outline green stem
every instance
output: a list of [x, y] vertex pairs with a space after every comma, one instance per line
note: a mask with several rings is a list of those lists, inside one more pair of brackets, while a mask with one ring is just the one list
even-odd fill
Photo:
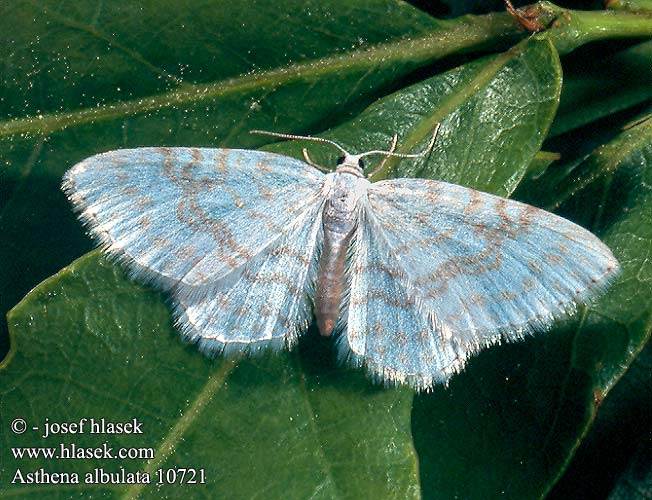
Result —
[[648, 13], [652, 13], [652, 0], [607, 0], [605, 3], [607, 9], [641, 13], [643, 14]]
[[555, 46], [561, 55], [566, 54], [585, 44], [599, 40], [631, 38], [647, 38], [652, 37], [652, 15], [643, 15], [639, 13], [608, 11], [583, 11], [563, 9], [548, 2], [541, 2], [525, 9], [533, 14], [537, 13], [541, 22], [548, 25], [551, 38]]

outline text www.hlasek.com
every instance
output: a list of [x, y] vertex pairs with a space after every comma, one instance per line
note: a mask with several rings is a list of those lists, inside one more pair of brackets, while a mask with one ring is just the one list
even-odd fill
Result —
[[74, 443], [68, 444], [61, 443], [58, 447], [12, 447], [11, 449], [14, 459], [36, 459], [40, 458], [47, 459], [115, 459], [121, 460], [126, 459], [133, 459], [148, 460], [154, 458], [154, 449], [149, 447], [143, 447], [119, 448], [115, 450], [106, 442], [100, 447], [78, 447]]

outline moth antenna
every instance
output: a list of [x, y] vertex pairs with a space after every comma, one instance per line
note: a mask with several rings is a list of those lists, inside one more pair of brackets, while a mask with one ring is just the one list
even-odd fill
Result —
[[435, 127], [431, 139], [426, 147], [419, 153], [414, 154], [398, 153], [391, 151], [375, 150], [366, 152], [357, 156], [360, 157], [368, 156], [374, 154], [379, 154], [387, 156], [385, 157], [408, 158], [418, 158], [423, 157], [430, 153], [435, 143], [436, 139], [441, 123], [438, 123]]
[[346, 155], [350, 155], [344, 148], [335, 142], [331, 140], [319, 137], [297, 135], [280, 133], [260, 130], [250, 130], [250, 133], [253, 134], [265, 135], [282, 138], [291, 139], [296, 139], [311, 140], [311, 141], [327, 143], [332, 145]]

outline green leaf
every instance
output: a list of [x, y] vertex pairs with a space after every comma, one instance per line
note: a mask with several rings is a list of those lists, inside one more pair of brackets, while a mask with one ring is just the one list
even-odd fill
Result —
[[652, 330], [652, 268], [649, 262], [649, 256], [652, 249], [652, 172], [652, 120], [648, 119], [622, 132], [613, 140], [597, 149], [567, 178], [560, 181], [564, 186], [574, 183], [575, 189], [558, 189], [553, 205], [558, 206], [561, 213], [597, 231], [619, 259], [623, 268], [621, 279], [603, 299], [592, 309], [575, 341], [575, 366], [595, 375], [593, 392], [598, 400], [602, 399], [623, 374], [625, 369], [642, 349]]
[[534, 203], [548, 210], [555, 210], [600, 179], [610, 178], [618, 169], [622, 168], [623, 163], [629, 161], [633, 155], [639, 154], [649, 140], [648, 130], [652, 121], [648, 119], [638, 125], [624, 131], [611, 141], [601, 146], [586, 158], [566, 164], [546, 173], [542, 178], [535, 180], [538, 185], [538, 190], [532, 189], [524, 190], [523, 195], [528, 194], [528, 202]]
[[[412, 392], [409, 388], [389, 389], [370, 383], [363, 372], [336, 365], [333, 341], [316, 341], [315, 332], [303, 339], [298, 353], [275, 353], [237, 363], [207, 360], [192, 346], [183, 347], [171, 325], [171, 316], [162, 296], [126, 280], [123, 271], [92, 252], [36, 288], [9, 314], [13, 351], [3, 367], [0, 400], [3, 422], [23, 417], [31, 425], [41, 425], [46, 416], [51, 421], [74, 421], [86, 416], [113, 421], [142, 419], [146, 434], [133, 437], [110, 437], [114, 446], [151, 446], [156, 452], [153, 462], [126, 464], [129, 470], [187, 467], [206, 468], [209, 495], [248, 498], [263, 493], [272, 498], [306, 498], [312, 495], [327, 498], [418, 498], [421, 491], [411, 433]], [[419, 134], [429, 135], [435, 122], [445, 117], [444, 138], [436, 154], [451, 157], [480, 149], [462, 140], [473, 130], [488, 141], [502, 135], [525, 139], [504, 149], [486, 148], [484, 169], [468, 182], [495, 191], [509, 188], [528, 168], [553, 117], [558, 102], [560, 75], [556, 52], [545, 36], [524, 42], [508, 52], [464, 66], [415, 85], [379, 101], [354, 120], [328, 134], [352, 145], [357, 133], [385, 143], [392, 131], [399, 129], [420, 143]], [[0, 472], [2, 498], [21, 495], [25, 488], [9, 482], [18, 468], [61, 470], [60, 461], [14, 461], [10, 446], [43, 446], [43, 441], [31, 430], [22, 435], [5, 437]], [[181, 496], [186, 490], [180, 486], [93, 488], [81, 485], [76, 492], [132, 497]], [[440, 172], [453, 177], [472, 170], [477, 161], [470, 154], [466, 162], [453, 163]], [[87, 471], [99, 466], [114, 472], [119, 465], [105, 459], [76, 463], [69, 470]], [[405, 114], [398, 104], [417, 96], [429, 104], [421, 113]], [[86, 447], [99, 446], [105, 437], [85, 435], [75, 437], [73, 442]], [[51, 490], [34, 486], [41, 496], [62, 497], [74, 490], [63, 488]], [[411, 165], [432, 176], [440, 163], [434, 156], [429, 163]], [[273, 146], [279, 151], [296, 153], [297, 143]], [[363, 129], [376, 123], [379, 115], [385, 116], [384, 128]], [[59, 443], [58, 438], [47, 438], [46, 443]], [[453, 128], [451, 117], [460, 125]]]
[[[611, 495], [616, 497], [618, 490], [622, 493], [622, 498], [637, 498], [633, 493], [638, 487], [643, 492], [645, 483], [652, 489], [652, 482], [641, 473], [648, 470], [648, 477], [652, 472], [652, 460], [649, 428], [652, 428], [652, 410], [649, 397], [652, 392], [652, 343], [648, 342], [628, 367], [621, 379], [609, 391], [605, 399], [600, 402], [593, 422], [562, 478], [554, 487], [549, 496], [549, 500], [561, 500], [569, 498], [589, 498], [606, 497], [605, 492], [613, 490]], [[630, 489], [630, 495], [625, 494]]]
[[[92, 252], [47, 281], [11, 312], [9, 318], [15, 341], [11, 355], [5, 363], [0, 391], [3, 429], [15, 418], [26, 419], [30, 428], [23, 436], [3, 432], [0, 491], [3, 498], [23, 496], [28, 488], [42, 498], [67, 498], [72, 494], [132, 498], [185, 497], [191, 490], [204, 497], [231, 498], [253, 498], [263, 493], [271, 498], [360, 498], [369, 494], [379, 498], [419, 498], [416, 463], [409, 434], [411, 390], [388, 390], [370, 385], [362, 374], [339, 369], [326, 348], [316, 353], [275, 353], [238, 363], [208, 360], [192, 346], [183, 347], [171, 325], [170, 314], [161, 296], [128, 280], [119, 268]], [[205, 468], [206, 485], [63, 485], [58, 487], [10, 484], [18, 468], [25, 473], [43, 468], [50, 472], [77, 472], [82, 475], [101, 466], [106, 471], [148, 471], [156, 482], [156, 469], [182, 467]], [[101, 447], [106, 440], [117, 454], [119, 447], [152, 447], [154, 460], [14, 460], [9, 446], [58, 446], [61, 441], [83, 447]], [[96, 435], [86, 434], [40, 438], [44, 422], [79, 422], [82, 417], [121, 423], [137, 418], [142, 423], [143, 435]]]
[[[415, 69], [452, 54], [488, 47], [494, 50], [522, 36], [513, 20], [506, 14], [438, 21], [404, 3], [382, 0], [283, 1], [266, 4], [252, 0], [228, 3], [209, 1], [200, 6], [122, 1], [99, 4], [19, 1], [0, 4], [0, 85], [0, 150], [2, 181], [0, 188], [0, 263], [0, 311], [3, 316], [33, 286], [91, 248], [58, 187], [62, 175], [73, 164], [96, 153], [126, 147], [173, 145], [254, 147], [266, 140], [247, 133], [254, 128], [299, 132], [326, 128], [358, 112]], [[0, 322], [0, 337], [4, 337], [4, 322]]]
[[[652, 41], [648, 41], [599, 58], [594, 58], [593, 54], [584, 50], [567, 57], [564, 62], [564, 81], [559, 110], [550, 132], [551, 136], [559, 135], [609, 115], [650, 100], [652, 96], [649, 83], [652, 79]], [[609, 71], [609, 78], [605, 80], [605, 71]]]
[[619, 478], [615, 488], [609, 495], [608, 500], [646, 500], [652, 497], [652, 457], [650, 457], [650, 441], [643, 441], [639, 447], [623, 475]]
[[[506, 196], [516, 188], [539, 149], [558, 105], [561, 83], [561, 73], [557, 54], [546, 36], [533, 38], [500, 55], [483, 58], [419, 83], [379, 100], [353, 120], [322, 135], [338, 142], [346, 149], [359, 152], [377, 149], [388, 149], [394, 132], [399, 136], [398, 152], [417, 152], [429, 142], [436, 124], [442, 124], [432, 153], [420, 160], [389, 160], [383, 170], [373, 177], [373, 181], [386, 177], [425, 177], [443, 180]], [[297, 141], [282, 147], [284, 152], [300, 158], [302, 148], [308, 148], [312, 157], [324, 165], [334, 165], [339, 153], [332, 147], [305, 141]], [[275, 146], [265, 148], [278, 152]]]
[[[560, 201], [566, 200], [562, 213], [592, 229], [614, 252], [622, 267], [622, 277], [594, 306], [581, 311], [575, 321], [520, 344], [491, 349], [472, 360], [466, 371], [452, 381], [449, 388], [416, 398], [413, 421], [416, 448], [419, 455], [423, 491], [426, 498], [486, 498], [501, 495], [510, 498], [542, 497], [552, 486], [591, 425], [600, 402], [632, 362], [650, 337], [652, 326], [652, 270], [649, 264], [652, 244], [652, 120], [621, 134], [589, 157], [580, 168], [582, 181], [555, 178], [556, 183], [544, 177], [541, 199], [547, 204], [551, 193]], [[468, 477], [482, 477], [480, 481], [470, 481]]]

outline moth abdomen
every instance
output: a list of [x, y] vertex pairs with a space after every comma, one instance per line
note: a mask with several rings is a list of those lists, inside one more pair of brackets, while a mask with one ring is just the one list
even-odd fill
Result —
[[325, 226], [324, 237], [324, 245], [319, 264], [319, 270], [315, 295], [315, 302], [314, 311], [320, 333], [324, 336], [331, 335], [338, 318], [344, 288], [346, 256], [353, 232], [353, 228], [347, 233], [339, 233], [329, 230]]

